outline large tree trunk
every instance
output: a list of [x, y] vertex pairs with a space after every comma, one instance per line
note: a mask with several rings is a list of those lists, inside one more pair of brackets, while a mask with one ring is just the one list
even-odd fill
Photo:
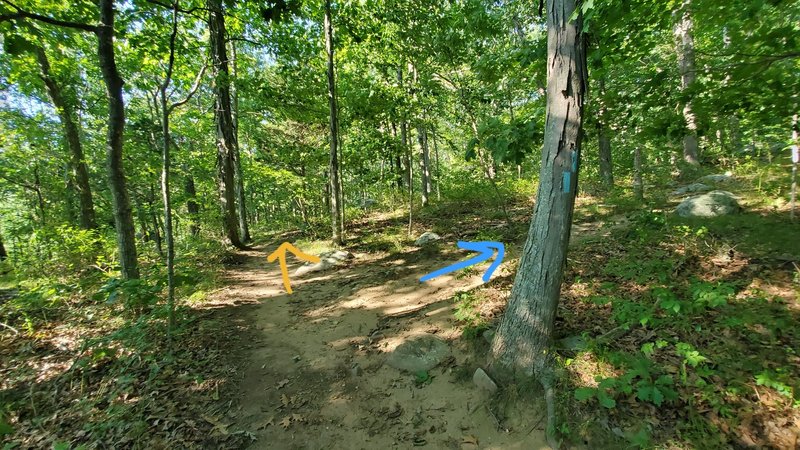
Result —
[[325, 7], [324, 29], [327, 58], [327, 69], [328, 91], [330, 114], [330, 163], [329, 167], [330, 173], [330, 186], [332, 233], [333, 241], [338, 244], [342, 243], [344, 234], [342, 194], [341, 189], [341, 171], [339, 163], [338, 140], [338, 110], [336, 92], [334, 57], [334, 42], [330, 0], [326, 0]]
[[565, 264], [575, 199], [580, 158], [584, 97], [587, 81], [586, 58], [583, 34], [579, 33], [582, 22], [581, 17], [573, 21], [568, 20], [576, 8], [576, 0], [547, 0], [548, 58], [547, 109], [540, 181], [535, 209], [506, 311], [492, 344], [493, 368], [500, 374], [507, 373], [524, 377], [535, 375], [544, 388], [548, 405], [549, 430], [554, 424], [554, 375], [552, 354], [550, 350], [553, 329]]
[[426, 206], [429, 202], [429, 197], [432, 191], [431, 186], [430, 156], [427, 135], [427, 131], [424, 127], [420, 126], [417, 128], [418, 140], [420, 147], [420, 156], [421, 180], [422, 186], [421, 190], [422, 206]]
[[236, 181], [236, 191], [240, 232], [241, 237], [244, 242], [250, 241], [251, 237], [249, 231], [244, 183], [244, 174], [242, 169], [240, 148], [239, 143], [239, 102], [238, 89], [236, 86], [236, 80], [238, 75], [237, 62], [237, 54], [235, 41], [230, 42], [233, 60], [232, 65], [232, 115], [234, 127], [235, 140], [234, 151], [234, 166]]
[[[683, 0], [681, 8], [675, 12], [676, 20], [673, 31], [676, 41], [676, 49], [681, 80], [681, 90], [685, 91], [691, 88], [696, 78], [695, 69], [694, 43], [692, 34], [693, 24], [691, 13], [691, 0]], [[687, 132], [683, 139], [683, 155], [684, 161], [692, 165], [699, 165], [698, 153], [697, 122], [690, 99], [685, 99], [683, 107], [683, 114]]]
[[40, 75], [44, 83], [49, 96], [59, 116], [67, 144], [71, 154], [71, 169], [77, 188], [80, 206], [80, 226], [85, 229], [96, 229], [96, 224], [87, 166], [85, 161], [78, 128], [72, 107], [65, 99], [60, 86], [51, 72], [51, 68], [45, 50], [37, 45], [36, 50], [40, 71]]
[[207, 0], [207, 8], [209, 12], [209, 42], [213, 69], [215, 100], [216, 141], [217, 151], [218, 179], [219, 196], [222, 213], [223, 229], [228, 243], [238, 248], [246, 249], [239, 236], [239, 227], [235, 194], [235, 153], [236, 139], [231, 104], [229, 63], [225, 41], [226, 37], [224, 13], [221, 0]]
[[601, 178], [605, 187], [610, 189], [613, 185], [613, 170], [611, 148], [611, 141], [608, 132], [606, 121], [606, 108], [604, 103], [605, 87], [605, 80], [602, 76], [599, 81], [600, 92], [598, 96], [600, 107], [599, 105], [597, 125], [599, 152], [599, 165]]
[[109, 185], [112, 193], [114, 218], [122, 277], [126, 279], [138, 278], [139, 274], [132, 212], [123, 165], [123, 134], [125, 123], [125, 114], [122, 90], [123, 81], [118, 72], [115, 60], [114, 39], [114, 0], [100, 0], [101, 23], [97, 30], [99, 62], [106, 88], [109, 107], [107, 142]]

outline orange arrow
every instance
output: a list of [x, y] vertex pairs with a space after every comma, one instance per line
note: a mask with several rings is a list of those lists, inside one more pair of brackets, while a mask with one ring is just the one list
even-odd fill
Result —
[[289, 242], [284, 242], [272, 253], [268, 257], [268, 262], [273, 262], [278, 258], [282, 274], [283, 282], [286, 289], [290, 295], [292, 292], [286, 262], [286, 257], [287, 251], [291, 252], [298, 258], [302, 260], [315, 263], [319, 263], [321, 261], [319, 257], [313, 255], [309, 255], [303, 252]]

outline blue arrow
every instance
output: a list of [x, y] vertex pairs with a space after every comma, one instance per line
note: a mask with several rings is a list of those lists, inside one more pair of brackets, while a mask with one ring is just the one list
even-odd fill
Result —
[[462, 249], [480, 252], [480, 254], [464, 261], [461, 261], [451, 265], [425, 275], [419, 279], [422, 282], [428, 281], [437, 277], [490, 259], [494, 254], [494, 250], [497, 249], [497, 256], [495, 260], [483, 275], [483, 281], [488, 282], [494, 272], [501, 263], [504, 257], [504, 246], [501, 242], [488, 241], [472, 242], [458, 241], [457, 246]]

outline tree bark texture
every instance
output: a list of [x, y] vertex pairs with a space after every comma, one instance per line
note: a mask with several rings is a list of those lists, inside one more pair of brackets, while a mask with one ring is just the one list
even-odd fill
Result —
[[637, 146], [634, 151], [634, 162], [633, 185], [634, 195], [639, 201], [643, 201], [644, 199], [642, 172], [642, 157], [640, 148]]
[[247, 242], [251, 240], [247, 215], [246, 199], [244, 183], [244, 174], [241, 162], [241, 153], [239, 143], [239, 104], [238, 89], [236, 86], [236, 82], [238, 74], [237, 63], [237, 53], [235, 41], [231, 41], [230, 43], [233, 60], [232, 65], [233, 70], [231, 83], [232, 89], [232, 115], [234, 127], [235, 140], [234, 151], [234, 166], [236, 182], [237, 212], [238, 210], [240, 236], [243, 241]]
[[228, 243], [238, 248], [246, 248], [239, 236], [239, 227], [235, 194], [235, 153], [236, 139], [231, 104], [229, 63], [226, 47], [226, 37], [224, 13], [221, 0], [207, 0], [207, 8], [209, 12], [209, 41], [214, 82], [216, 137], [218, 173], [218, 186], [224, 232]]
[[339, 163], [338, 140], [338, 109], [336, 93], [335, 70], [334, 56], [335, 57], [331, 4], [330, 0], [326, 0], [325, 5], [324, 30], [327, 59], [327, 72], [329, 108], [330, 144], [330, 158], [329, 162], [332, 233], [333, 241], [340, 245], [343, 241], [344, 230], [343, 219], [343, 210], [341, 187], [341, 171]]
[[600, 92], [598, 94], [599, 104], [597, 126], [599, 154], [599, 165], [601, 178], [604, 185], [607, 189], [613, 187], [613, 171], [611, 147], [611, 140], [608, 131], [606, 120], [607, 111], [604, 101], [604, 96], [606, 92], [605, 85], [605, 80], [602, 76], [599, 81]]
[[422, 187], [421, 188], [421, 199], [423, 208], [429, 204], [429, 198], [432, 191], [431, 185], [430, 155], [427, 135], [427, 131], [424, 127], [420, 126], [417, 128], [418, 140], [420, 147], [420, 174]]
[[70, 184], [73, 177], [78, 195], [80, 207], [80, 226], [85, 229], [96, 229], [96, 223], [87, 165], [85, 160], [79, 131], [72, 106], [64, 97], [62, 88], [52, 73], [50, 63], [44, 48], [36, 46], [37, 58], [40, 69], [40, 76], [45, 84], [46, 90], [56, 110], [62, 125], [65, 138], [70, 152], [71, 160], [70, 167], [71, 171]]
[[97, 30], [99, 62], [105, 85], [109, 108], [107, 140], [107, 150], [109, 185], [112, 195], [117, 242], [122, 276], [126, 279], [134, 279], [139, 277], [133, 218], [123, 164], [123, 133], [125, 125], [125, 111], [122, 91], [123, 81], [116, 66], [114, 44], [114, 0], [99, 0], [101, 22]]
[[[674, 27], [674, 32], [679, 70], [681, 78], [681, 91], [688, 91], [692, 86], [696, 78], [693, 32], [693, 22], [691, 12], [691, 0], [683, 0], [681, 8], [674, 13], [676, 21]], [[698, 154], [697, 123], [696, 116], [693, 110], [691, 99], [686, 98], [683, 105], [683, 115], [687, 131], [683, 139], [683, 157], [685, 162], [692, 165], [699, 165]]]
[[509, 370], [517, 376], [535, 375], [546, 389], [552, 389], [553, 375], [550, 347], [554, 322], [565, 264], [579, 171], [584, 98], [587, 76], [584, 37], [580, 34], [581, 18], [576, 21], [568, 20], [576, 7], [576, 0], [547, 0], [548, 60], [547, 109], [540, 181], [534, 212], [507, 308], [492, 344], [493, 367], [502, 372]]

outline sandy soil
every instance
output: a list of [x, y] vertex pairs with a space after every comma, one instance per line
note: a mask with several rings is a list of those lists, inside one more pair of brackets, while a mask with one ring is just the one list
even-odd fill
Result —
[[[249, 431], [256, 437], [251, 449], [380, 449], [387, 448], [460, 449], [545, 449], [543, 405], [517, 405], [515, 414], [494, 414], [488, 394], [477, 389], [471, 381], [470, 353], [453, 319], [451, 298], [457, 290], [467, 290], [481, 284], [480, 275], [458, 278], [446, 275], [421, 285], [418, 277], [466, 256], [458, 253], [446, 254], [414, 249], [398, 254], [381, 253], [357, 254], [355, 259], [341, 268], [292, 278], [293, 295], [286, 295], [277, 264], [267, 264], [266, 255], [279, 243], [241, 254], [241, 264], [228, 271], [229, 287], [218, 295], [256, 306], [241, 309], [239, 320], [249, 321], [259, 335], [253, 340], [233, 415], [236, 428]], [[429, 332], [449, 341], [452, 357], [430, 372], [432, 380], [419, 386], [415, 377], [384, 364], [387, 354], [410, 336]], [[290, 258], [290, 274], [300, 265]]]

